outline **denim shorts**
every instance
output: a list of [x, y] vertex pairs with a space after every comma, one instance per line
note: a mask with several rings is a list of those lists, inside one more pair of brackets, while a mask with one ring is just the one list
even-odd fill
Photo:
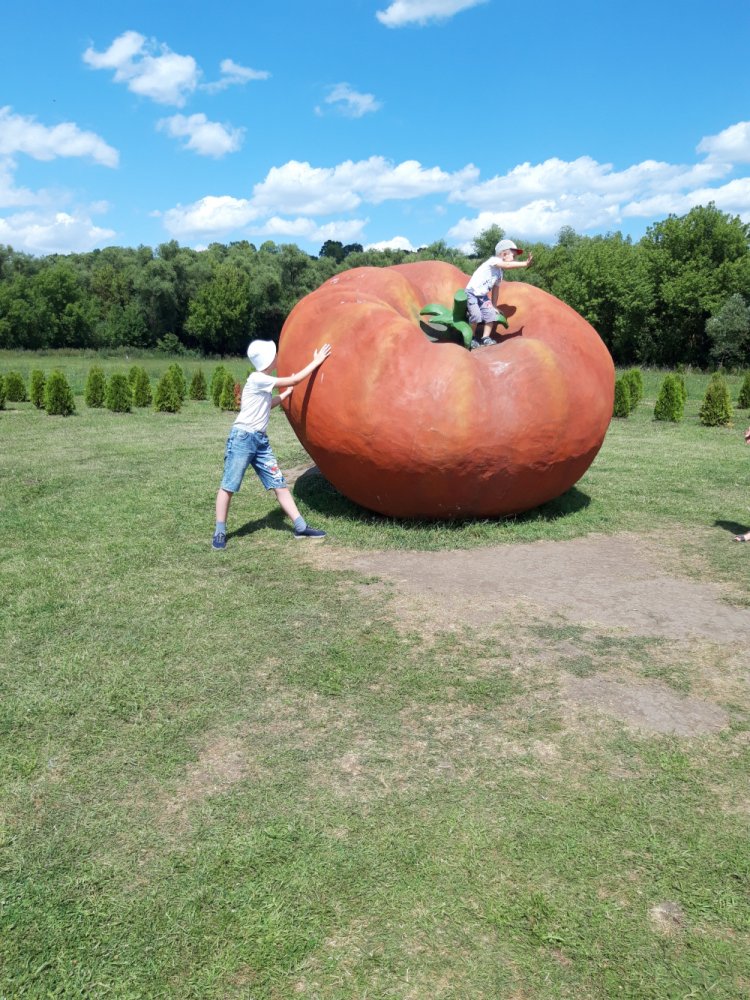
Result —
[[278, 463], [270, 446], [267, 434], [263, 431], [249, 432], [235, 426], [231, 430], [227, 441], [224, 460], [224, 470], [221, 488], [228, 492], [235, 493], [239, 491], [247, 467], [251, 464], [266, 490], [284, 488], [287, 484], [279, 468]]
[[488, 295], [478, 296], [471, 292], [467, 292], [467, 314], [470, 323], [474, 324], [482, 322], [487, 323], [494, 322], [497, 312]]

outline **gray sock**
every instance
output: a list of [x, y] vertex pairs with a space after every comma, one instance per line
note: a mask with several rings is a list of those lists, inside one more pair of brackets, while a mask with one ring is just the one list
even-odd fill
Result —
[[295, 531], [302, 532], [306, 527], [306, 521], [301, 515], [294, 520], [293, 524]]
[[221, 533], [226, 534], [226, 522], [222, 522], [216, 521], [215, 533]]

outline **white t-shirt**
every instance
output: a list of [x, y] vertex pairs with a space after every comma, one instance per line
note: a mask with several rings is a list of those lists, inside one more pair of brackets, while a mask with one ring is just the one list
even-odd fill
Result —
[[487, 295], [495, 285], [503, 279], [502, 261], [497, 257], [493, 256], [481, 264], [475, 271], [470, 278], [466, 286], [466, 290], [471, 292], [477, 296]]
[[235, 425], [248, 432], [265, 431], [269, 421], [272, 399], [272, 391], [276, 381], [274, 377], [256, 371], [249, 375], [242, 392], [240, 411], [235, 421]]

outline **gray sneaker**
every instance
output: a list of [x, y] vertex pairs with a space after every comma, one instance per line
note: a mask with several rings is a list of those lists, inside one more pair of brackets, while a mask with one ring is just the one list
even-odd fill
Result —
[[494, 346], [497, 342], [491, 337], [486, 337], [481, 340], [481, 346]]
[[295, 529], [294, 533], [294, 537], [298, 539], [305, 538], [323, 538], [327, 535], [325, 531], [306, 526], [305, 528], [299, 531]]

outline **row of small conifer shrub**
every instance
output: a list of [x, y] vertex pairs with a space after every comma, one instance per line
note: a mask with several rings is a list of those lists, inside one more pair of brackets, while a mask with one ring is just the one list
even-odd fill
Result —
[[[732, 421], [732, 403], [726, 379], [721, 372], [716, 372], [712, 376], [706, 389], [699, 413], [699, 421], [705, 426], [728, 426]], [[680, 422], [683, 418], [687, 392], [684, 376], [678, 372], [666, 374], [661, 384], [654, 408], [654, 418], [661, 421]], [[626, 418], [637, 406], [643, 395], [643, 380], [640, 370], [632, 369], [616, 379], [613, 412], [614, 417]], [[750, 409], [750, 371], [744, 377], [738, 397], [737, 409]]]
[[[114, 412], [131, 412], [134, 407], [152, 407], [159, 412], [178, 412], [187, 398], [194, 400], [205, 400], [210, 396], [215, 405], [226, 411], [239, 411], [241, 387], [222, 364], [213, 371], [209, 387], [201, 368], [194, 372], [189, 387], [180, 364], [174, 363], [160, 377], [154, 393], [147, 371], [141, 366], [133, 365], [128, 374], [114, 373], [107, 379], [102, 368], [96, 364], [89, 370], [84, 391], [85, 404], [91, 408], [106, 408]], [[12, 370], [0, 378], [0, 409], [4, 408], [5, 401], [30, 401], [51, 415], [72, 415], [76, 410], [74, 395], [65, 374], [58, 369], [46, 376], [40, 369], [31, 372], [28, 390], [21, 374]]]

